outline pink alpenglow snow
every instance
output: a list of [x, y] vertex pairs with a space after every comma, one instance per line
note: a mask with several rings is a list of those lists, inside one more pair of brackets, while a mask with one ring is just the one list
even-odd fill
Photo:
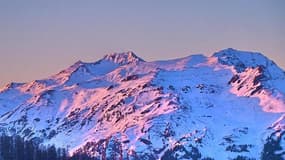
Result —
[[208, 159], [224, 160], [229, 159], [284, 159], [285, 151], [284, 145], [285, 131], [285, 72], [273, 62], [260, 53], [241, 51], [229, 48], [215, 53], [211, 56], [195, 55], [172, 60], [147, 62], [137, 56], [132, 52], [111, 54], [93, 63], [86, 63], [79, 61], [70, 67], [56, 74], [41, 80], [37, 80], [27, 83], [12, 83], [0, 89], [0, 132], [10, 135], [17, 134], [26, 139], [34, 139], [43, 144], [53, 144], [59, 147], [69, 148], [70, 154], [84, 153], [91, 157], [99, 159]]

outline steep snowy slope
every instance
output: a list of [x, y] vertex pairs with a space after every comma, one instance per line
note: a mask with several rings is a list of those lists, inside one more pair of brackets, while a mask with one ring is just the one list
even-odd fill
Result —
[[[285, 73], [273, 62], [259, 53], [247, 52], [230, 49], [225, 49], [214, 54], [210, 57], [195, 55], [179, 59], [164, 61], [146, 62], [131, 52], [111, 54], [94, 63], [88, 63], [78, 62], [57, 74], [45, 79], [23, 84], [11, 83], [0, 90], [0, 131], [9, 134], [19, 134], [26, 138], [45, 144], [54, 144], [60, 147], [68, 147], [72, 154], [82, 152], [98, 158], [106, 159], [211, 159], [231, 159], [240, 158], [265, 159], [271, 156], [281, 157], [285, 155], [285, 150], [278, 148], [284, 146], [285, 120]], [[271, 146], [269, 151], [267, 146]]]

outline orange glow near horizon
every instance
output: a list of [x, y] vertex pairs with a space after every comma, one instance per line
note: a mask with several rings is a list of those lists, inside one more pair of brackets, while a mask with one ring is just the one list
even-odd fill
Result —
[[285, 1], [280, 0], [274, 1], [258, 1], [260, 0], [230, 2], [226, 0], [218, 1], [222, 3], [207, 1], [183, 1], [178, 3], [171, 1], [152, 1], [136, 2], [130, 1], [126, 3], [120, 2], [100, 2], [90, 1], [84, 2], [68, 1], [68, 3], [55, 1], [35, 1], [31, 3], [24, 1], [16, 0], [17, 3], [9, 1], [0, 2], [1, 19], [0, 28], [0, 87], [10, 82], [25, 82], [44, 78], [56, 73], [79, 60], [93, 62], [99, 59], [104, 55], [113, 52], [133, 51], [147, 61], [170, 59], [187, 56], [191, 54], [202, 53], [208, 56], [217, 51], [227, 48], [235, 48], [241, 50], [260, 52], [274, 61], [284, 69], [285, 65], [285, 44], [285, 25], [284, 16]]

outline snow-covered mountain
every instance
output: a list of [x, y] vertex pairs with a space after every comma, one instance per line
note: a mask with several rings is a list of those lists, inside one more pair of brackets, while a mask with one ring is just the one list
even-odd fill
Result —
[[227, 159], [250, 159], [285, 158], [285, 72], [272, 61], [259, 53], [240, 51], [232, 49], [226, 49], [215, 53], [209, 57], [201, 55], [194, 55], [174, 60], [146, 62], [131, 52], [111, 54], [94, 63], [85, 63], [80, 61], [59, 73], [42, 80], [37, 80], [27, 83], [10, 83], [0, 90], [0, 132], [8, 134], [17, 134], [44, 144], [54, 144], [59, 147], [68, 147], [72, 154], [83, 152], [101, 159], [214, 159], [222, 160]]

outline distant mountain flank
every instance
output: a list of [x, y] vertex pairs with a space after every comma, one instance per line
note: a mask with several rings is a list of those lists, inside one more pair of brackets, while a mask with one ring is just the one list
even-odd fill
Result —
[[219, 51], [208, 57], [203, 55], [193, 55], [178, 59], [147, 62], [132, 52], [110, 54], [93, 63], [77, 62], [68, 68], [47, 78], [26, 83], [11, 83], [0, 89], [0, 133], [7, 135], [17, 135], [37, 143], [69, 149], [70, 154], [79, 155], [83, 153], [96, 159], [144, 159], [148, 160], [157, 159], [167, 160], [178, 159], [215, 159], [219, 160], [234, 159], [285, 159], [285, 72], [272, 61], [260, 53], [237, 50], [230, 48]]

